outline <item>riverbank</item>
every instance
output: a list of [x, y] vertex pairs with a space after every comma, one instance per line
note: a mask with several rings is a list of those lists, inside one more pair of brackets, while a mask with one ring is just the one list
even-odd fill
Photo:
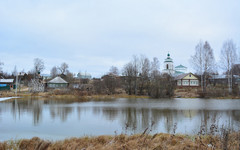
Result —
[[224, 135], [226, 136], [208, 135], [194, 136], [182, 135], [166, 134], [162, 133], [153, 135], [149, 135], [145, 133], [138, 135], [133, 135], [129, 136], [125, 135], [109, 136], [87, 137], [66, 139], [61, 141], [57, 141], [53, 142], [54, 141], [43, 140], [37, 137], [31, 139], [13, 140], [2, 142], [0, 142], [0, 150], [14, 149], [18, 149], [33, 150], [31, 149], [40, 150], [44, 150], [63, 149], [70, 150], [74, 149], [95, 150], [95, 149], [102, 150], [124, 149], [126, 150], [141, 149], [145, 150], [146, 149], [156, 150], [169, 149], [167, 150], [183, 149], [187, 150], [198, 149], [210, 150], [214, 149], [218, 150], [219, 149], [239, 149], [240, 143], [240, 132], [236, 132], [234, 133]]
[[126, 94], [122, 94], [106, 95], [81, 95], [75, 94], [57, 93], [51, 92], [53, 91], [47, 92], [32, 93], [26, 92], [19, 92], [16, 96], [15, 92], [11, 91], [5, 91], [0, 93], [0, 98], [9, 97], [17, 97], [15, 96], [22, 97], [36, 97], [45, 99], [46, 98], [53, 98], [57, 100], [58, 99], [74, 99], [82, 101], [86, 101], [94, 99], [95, 100], [103, 100], [119, 98], [151, 98], [148, 96], [130, 95]]
[[[0, 94], [0, 98], [7, 97], [17, 97], [15, 96], [22, 97], [36, 97], [47, 98], [62, 99], [75, 99], [81, 101], [86, 101], [94, 99], [95, 100], [103, 100], [119, 98], [150, 98], [149, 96], [141, 95], [133, 95], [123, 94], [103, 95], [95, 95], [93, 94], [89, 95], [87, 94], [81, 95], [77, 93], [71, 92], [72, 93], [64, 92], [60, 91], [62, 90], [55, 90], [57, 91], [52, 91], [35, 93], [31, 93], [26, 91], [22, 92], [18, 92], [16, 96], [15, 91], [1, 91]], [[174, 98], [199, 98], [199, 96], [196, 89], [176, 89], [175, 92]], [[240, 97], [238, 96], [233, 96], [229, 95], [224, 97], [219, 96], [213, 97], [205, 97], [205, 98], [224, 99], [240, 99]]]

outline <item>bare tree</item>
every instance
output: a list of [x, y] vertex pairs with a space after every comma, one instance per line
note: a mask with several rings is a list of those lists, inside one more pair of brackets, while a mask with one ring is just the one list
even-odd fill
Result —
[[120, 79], [119, 81], [118, 74], [119, 76], [118, 68], [114, 66], [110, 66], [112, 67], [110, 68], [108, 73], [105, 75], [101, 77], [101, 78], [103, 82], [103, 87], [106, 88], [106, 92], [109, 94], [115, 94], [116, 92], [116, 88], [119, 87]]
[[123, 73], [125, 84], [126, 85], [125, 88], [126, 92], [130, 95], [131, 95], [133, 94], [134, 82], [135, 81], [134, 76], [135, 71], [134, 70], [134, 64], [133, 66], [132, 62], [130, 62], [124, 66], [123, 69]]
[[66, 74], [69, 67], [67, 63], [66, 65], [65, 61], [64, 64], [63, 62], [59, 68], [58, 66], [58, 68], [60, 72], [60, 74]]
[[137, 82], [139, 74], [139, 70], [140, 66], [139, 59], [135, 54], [132, 59], [129, 63], [124, 66], [123, 70], [123, 74], [125, 79], [126, 85], [126, 90], [130, 95], [133, 94], [137, 94], [138, 82]]
[[199, 74], [201, 77], [201, 83], [202, 91], [205, 92], [206, 86], [206, 78], [208, 74], [214, 72], [215, 62], [214, 53], [213, 55], [213, 50], [210, 45], [207, 41], [203, 44], [203, 42], [201, 41], [196, 45], [195, 49], [195, 53], [192, 57], [191, 55], [191, 62], [197, 74]]
[[34, 61], [34, 70], [33, 70], [35, 74], [40, 74], [45, 68], [43, 60], [38, 58], [35, 58]]
[[66, 70], [66, 80], [70, 83], [74, 81], [74, 77], [76, 75], [68, 70]]
[[58, 70], [56, 66], [54, 66], [51, 70], [51, 72], [50, 73], [52, 78], [56, 77], [58, 74], [59, 76], [59, 74]]
[[4, 63], [0, 61], [0, 74], [2, 71], [2, 65], [4, 65]]
[[149, 86], [150, 82], [149, 83], [150, 79], [149, 81], [150, 71], [150, 62], [148, 58], [146, 56], [142, 55], [139, 60], [140, 64], [139, 67], [140, 65], [139, 69], [140, 67], [139, 72], [139, 82], [138, 86], [139, 92], [142, 96], [145, 92], [143, 91], [148, 91]]
[[119, 75], [119, 71], [117, 67], [113, 66], [112, 65], [109, 71], [109, 74], [112, 74], [118, 76]]
[[231, 69], [233, 75], [240, 75], [240, 64], [236, 64], [232, 67], [232, 71]]
[[230, 93], [232, 92], [232, 70], [234, 69], [232, 69], [237, 60], [236, 47], [236, 46], [232, 40], [228, 40], [224, 42], [221, 50], [221, 61], [220, 59], [222, 69], [224, 69], [224, 72], [225, 70], [227, 75], [228, 81], [229, 94]]
[[160, 74], [160, 70], [159, 72], [160, 68], [160, 64], [158, 58], [154, 57], [152, 62], [151, 63], [151, 78], [153, 78], [155, 76]]
[[123, 74], [125, 83], [125, 87], [126, 91], [129, 95], [134, 94], [138, 94], [143, 95], [147, 93], [150, 96], [154, 98], [168, 97], [172, 97], [174, 94], [175, 84], [174, 80], [171, 76], [167, 75], [161, 75], [159, 69], [159, 62], [157, 58], [154, 58], [152, 62], [150, 62], [148, 58], [144, 56], [142, 56], [139, 58], [135, 56], [134, 56], [132, 60], [127, 64], [124, 66], [123, 70]]
[[140, 62], [139, 64], [139, 58], [135, 55], [134, 54], [132, 61], [133, 66], [134, 80], [134, 93], [136, 96], [137, 92], [137, 87], [138, 89], [137, 80], [138, 79], [140, 64], [139, 66]]

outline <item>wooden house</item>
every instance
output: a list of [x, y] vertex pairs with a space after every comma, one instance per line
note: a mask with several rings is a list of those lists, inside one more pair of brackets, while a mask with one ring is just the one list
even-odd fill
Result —
[[48, 82], [47, 83], [47, 87], [50, 88], [67, 88], [69, 84], [69, 83], [60, 77], [55, 77], [55, 78], [51, 80]]
[[200, 84], [200, 82], [197, 76], [191, 73], [184, 73], [186, 74], [182, 74], [176, 77], [175, 79], [177, 82], [177, 86], [180, 87], [198, 87]]

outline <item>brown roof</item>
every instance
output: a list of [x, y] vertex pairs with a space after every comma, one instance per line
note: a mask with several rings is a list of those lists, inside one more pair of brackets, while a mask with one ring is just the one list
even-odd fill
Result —
[[[185, 73], [185, 74], [182, 74], [176, 77], [175, 77], [175, 80], [179, 80], [182, 79], [188, 75], [191, 74], [193, 75], [192, 73]], [[194, 75], [195, 76], [195, 75]]]

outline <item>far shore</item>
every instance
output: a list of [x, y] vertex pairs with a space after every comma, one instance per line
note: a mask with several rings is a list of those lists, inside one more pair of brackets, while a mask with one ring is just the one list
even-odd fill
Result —
[[[22, 97], [20, 98], [29, 97], [38, 97], [45, 98], [64, 99], [75, 99], [84, 101], [93, 100], [93, 99], [98, 100], [103, 100], [119, 98], [140, 98], [147, 99], [151, 98], [149, 96], [141, 95], [137, 95], [119, 94], [115, 94], [109, 95], [105, 94], [101, 95], [93, 95], [95, 94], [90, 95], [86, 95], [68, 94], [56, 94], [52, 92], [46, 92], [32, 93], [24, 91], [25, 92], [18, 92], [16, 95], [14, 91], [0, 91], [0, 98], [13, 97]], [[224, 97], [206, 97], [206, 99], [240, 99], [240, 97], [238, 96], [228, 96]], [[191, 98], [189, 99], [200, 98], [196, 94], [194, 95], [189, 94], [190, 95], [180, 96], [176, 95], [173, 97], [170, 98]]]

